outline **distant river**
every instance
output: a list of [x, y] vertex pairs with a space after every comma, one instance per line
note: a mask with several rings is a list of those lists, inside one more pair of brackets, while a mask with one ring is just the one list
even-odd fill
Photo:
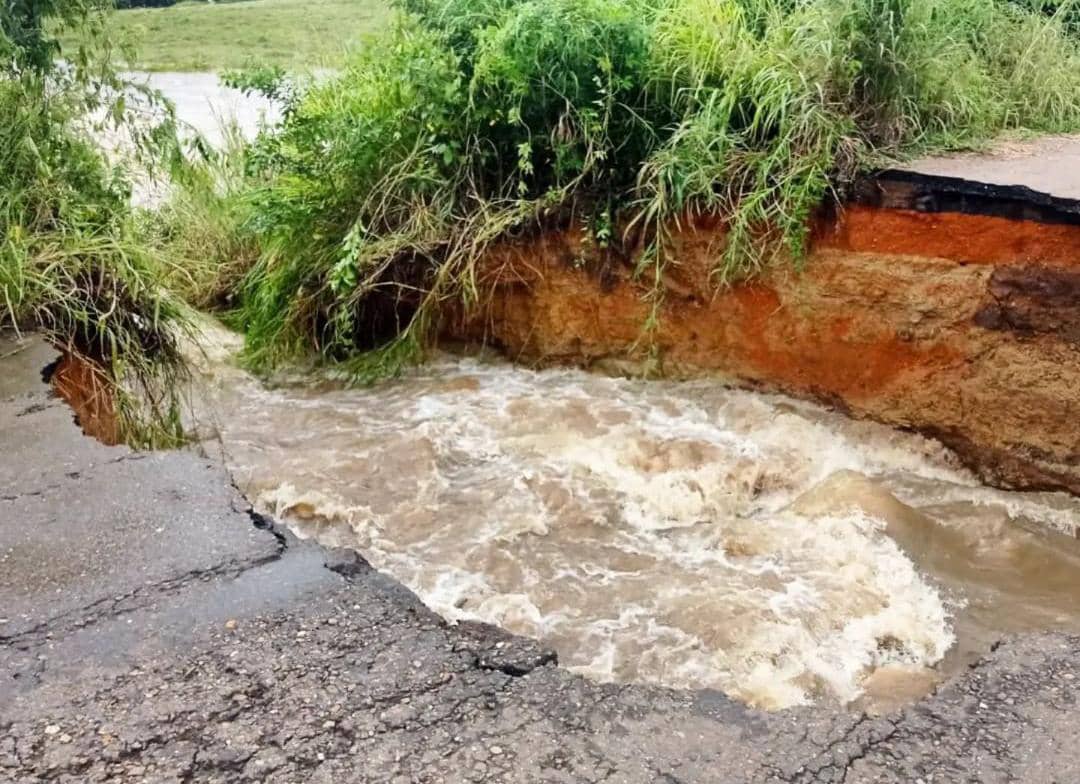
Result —
[[223, 128], [233, 122], [246, 138], [254, 137], [262, 118], [275, 123], [280, 117], [280, 110], [272, 102], [259, 96], [249, 96], [240, 91], [224, 86], [216, 73], [157, 72], [128, 74], [131, 80], [160, 91], [175, 105], [178, 119], [188, 132], [198, 133], [214, 146], [219, 146], [224, 139]]

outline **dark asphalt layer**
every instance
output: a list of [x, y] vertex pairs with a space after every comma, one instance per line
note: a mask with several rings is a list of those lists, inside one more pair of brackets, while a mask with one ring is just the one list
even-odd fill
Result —
[[1080, 639], [1047, 633], [1004, 641], [975, 667], [902, 713], [876, 718], [819, 707], [766, 715], [714, 693], [594, 684], [559, 668], [542, 645], [481, 625], [448, 626], [402, 587], [351, 554], [327, 551], [257, 524], [221, 466], [187, 451], [140, 455], [83, 438], [65, 405], [51, 397], [39, 374], [54, 354], [36, 340], [21, 344], [0, 340], [0, 782], [432, 782], [905, 782], [1020, 782], [1039, 784], [1080, 782]]
[[930, 176], [957, 178], [988, 185], [1009, 186], [1023, 186], [1035, 191], [1065, 199], [1080, 200], [1080, 137], [1076, 135], [1061, 135], [1022, 140], [1000, 141], [979, 152], [936, 155], [911, 161], [899, 167], [904, 170]]

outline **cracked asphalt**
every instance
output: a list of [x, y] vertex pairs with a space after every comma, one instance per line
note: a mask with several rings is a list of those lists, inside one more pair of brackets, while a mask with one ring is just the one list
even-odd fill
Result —
[[924, 782], [1072, 783], [1080, 781], [1080, 639], [1052, 633], [1005, 640], [969, 671], [945, 684], [936, 694], [895, 714], [875, 717], [820, 707], [763, 714], [715, 692], [681, 692], [642, 686], [595, 684], [559, 668], [544, 645], [479, 624], [447, 625], [404, 588], [350, 553], [328, 551], [298, 540], [252, 514], [219, 464], [188, 451], [140, 455], [83, 438], [64, 403], [51, 397], [40, 371], [55, 355], [39, 341], [0, 340], [0, 781], [5, 782], [493, 782]]

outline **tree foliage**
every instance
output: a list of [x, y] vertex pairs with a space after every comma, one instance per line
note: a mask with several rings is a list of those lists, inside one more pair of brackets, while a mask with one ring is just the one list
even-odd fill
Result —
[[175, 5], [176, 0], [117, 0], [116, 5], [117, 9], [146, 8], [161, 8]]
[[0, 61], [9, 73], [23, 73], [27, 71], [45, 73], [53, 70], [57, 59], [61, 54], [57, 33], [64, 28], [85, 25], [103, 9], [99, 0], [6, 0], [0, 7]]

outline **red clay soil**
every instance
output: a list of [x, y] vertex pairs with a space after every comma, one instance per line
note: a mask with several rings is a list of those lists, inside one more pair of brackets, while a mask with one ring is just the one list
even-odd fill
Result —
[[1080, 229], [1074, 225], [1012, 220], [1006, 218], [948, 212], [925, 213], [906, 210], [886, 210], [851, 204], [845, 209], [842, 219], [833, 223], [821, 239], [821, 245], [840, 249], [939, 258], [962, 263], [1004, 265], [1023, 263], [1080, 268]]
[[[675, 237], [677, 263], [670, 268], [654, 353], [666, 375], [716, 374], [728, 380], [825, 401], [858, 416], [931, 434], [947, 443], [988, 482], [1008, 487], [1080, 489], [1080, 227], [956, 213], [934, 213], [852, 206], [833, 224], [820, 231], [801, 271], [780, 263], [753, 283], [717, 291], [708, 278], [724, 242], [722, 228], [702, 222], [681, 229]], [[628, 369], [649, 359], [640, 337], [648, 309], [644, 288], [631, 280], [628, 265], [581, 265], [582, 234], [575, 228], [500, 246], [489, 253], [484, 266], [490, 296], [478, 314], [454, 320], [445, 331], [446, 337], [491, 343], [515, 358], [543, 363], [602, 364]]]
[[117, 445], [120, 441], [119, 427], [111, 393], [104, 383], [101, 371], [88, 361], [74, 354], [65, 353], [53, 371], [50, 382], [57, 395], [66, 401], [73, 410], [77, 422], [85, 434], [94, 438], [107, 445]]

